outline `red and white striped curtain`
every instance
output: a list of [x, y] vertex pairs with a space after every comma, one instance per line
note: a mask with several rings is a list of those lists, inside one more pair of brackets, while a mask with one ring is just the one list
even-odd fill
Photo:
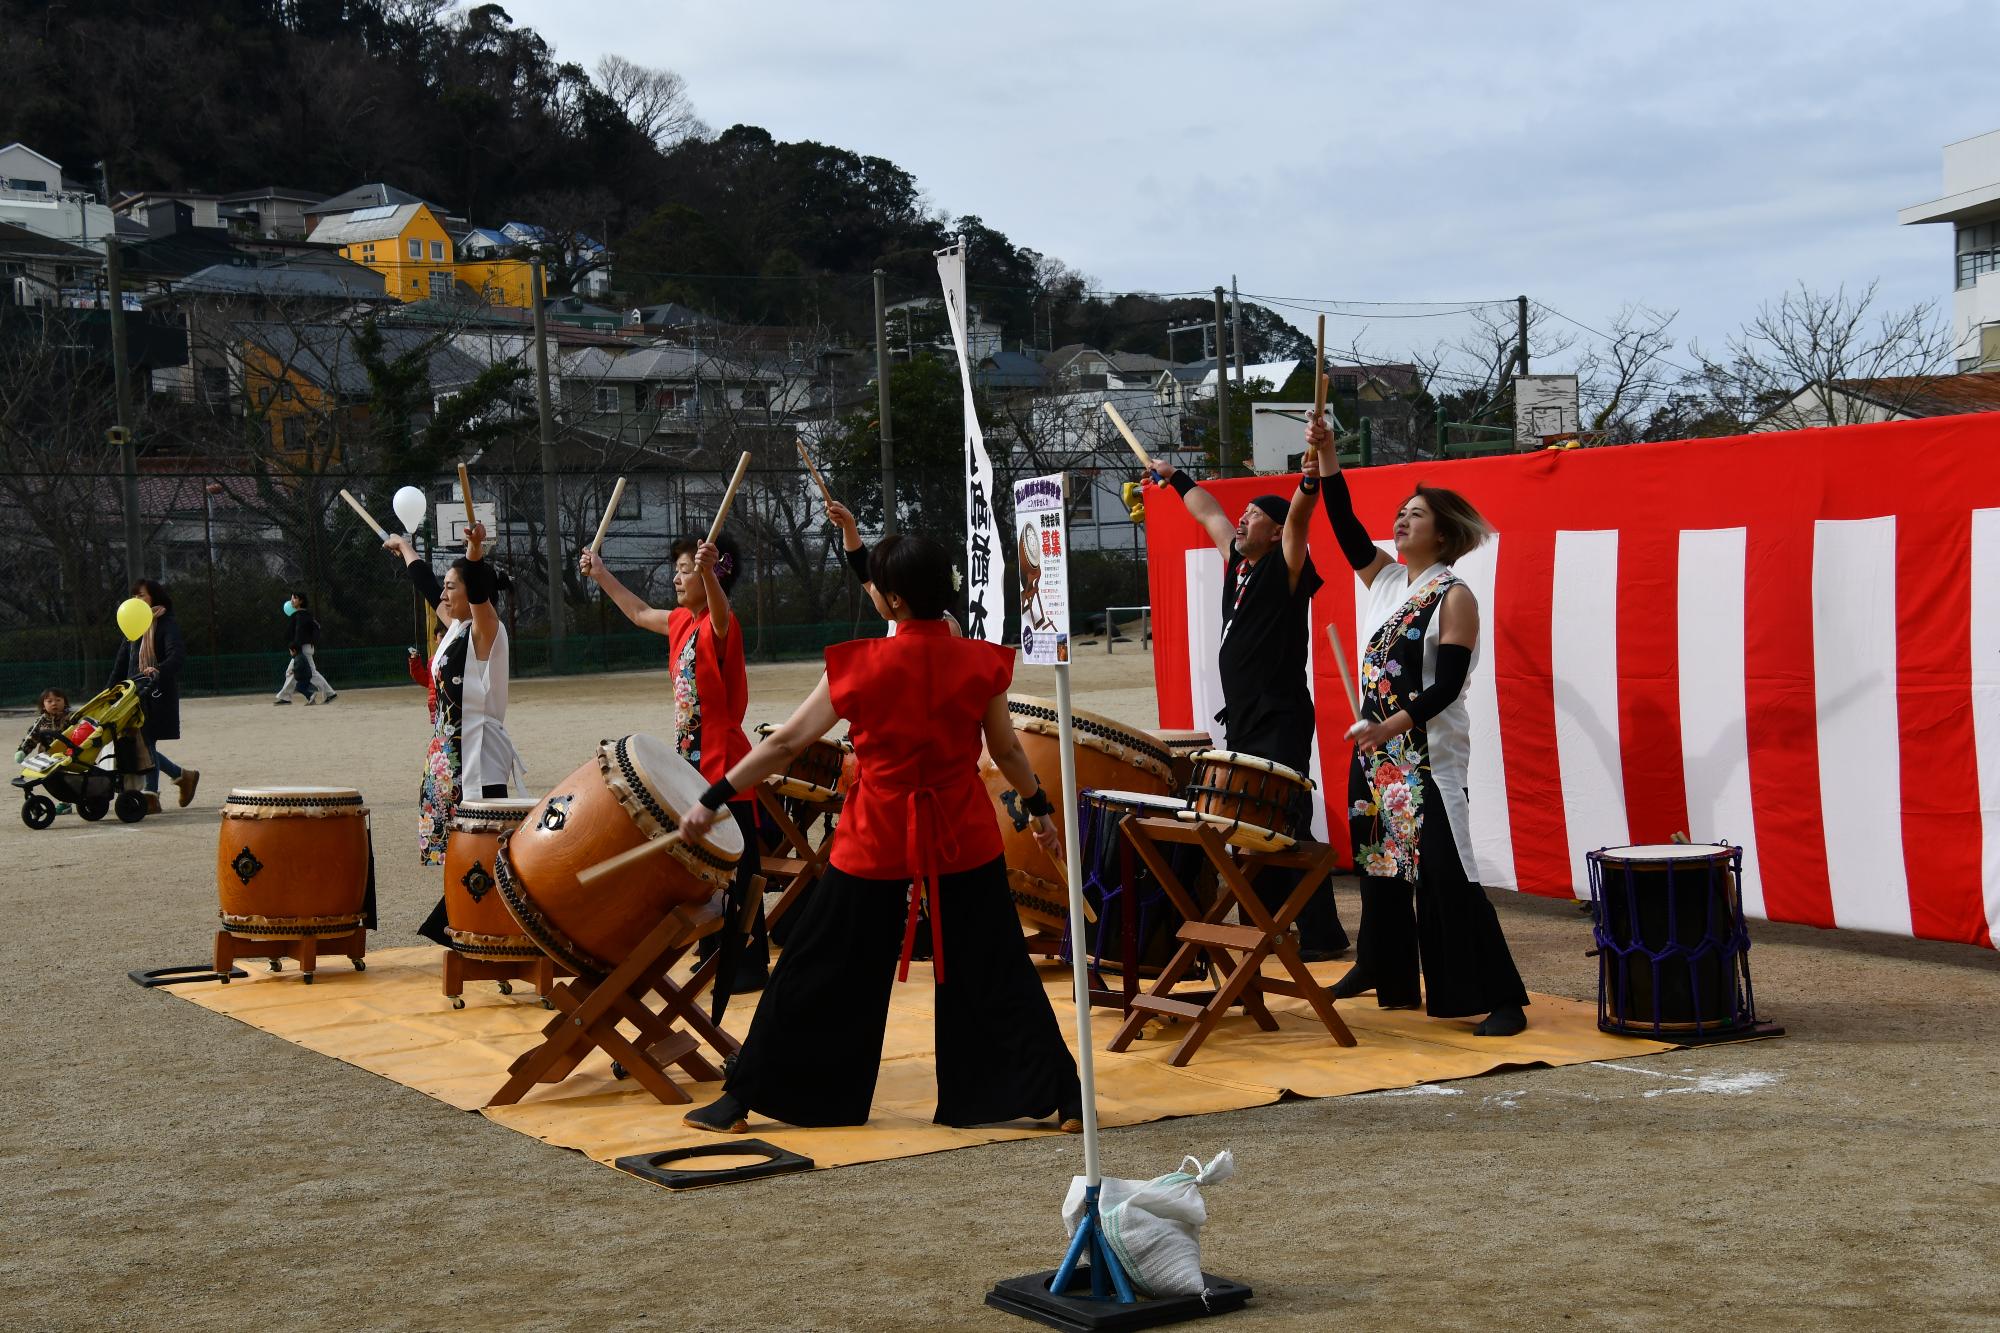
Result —
[[[1759, 918], [1991, 945], [2000, 925], [2000, 413], [1925, 421], [1361, 470], [1347, 474], [1361, 521], [1387, 547], [1393, 513], [1419, 481], [1460, 491], [1492, 521], [1499, 535], [1456, 567], [1480, 599], [1483, 638], [1466, 694], [1472, 722], [1471, 829], [1480, 883], [1558, 897], [1587, 895], [1584, 853], [1598, 847], [1665, 841], [1676, 832], [1744, 847], [1746, 909]], [[1205, 727], [1221, 704], [1215, 667], [1223, 561], [1168, 488], [1148, 488], [1147, 524], [1160, 726]], [[1318, 834], [1344, 849], [1349, 714], [1326, 635], [1334, 624], [1355, 662], [1360, 591], [1320, 514], [1314, 517], [1311, 551], [1329, 585], [1314, 599], [1312, 681], [1318, 716], [1313, 776], [1322, 784]], [[1293, 491], [1296, 477], [1208, 482], [1233, 520], [1255, 494]]]

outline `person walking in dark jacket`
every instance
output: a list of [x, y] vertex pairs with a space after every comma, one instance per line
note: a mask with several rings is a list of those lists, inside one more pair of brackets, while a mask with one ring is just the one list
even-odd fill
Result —
[[289, 705], [294, 693], [302, 687], [307, 689], [306, 703], [331, 702], [338, 695], [316, 666], [316, 649], [319, 637], [319, 624], [310, 611], [306, 595], [294, 591], [289, 600], [289, 628], [288, 651], [290, 658], [283, 683], [274, 700], [276, 705]]
[[154, 623], [139, 640], [121, 643], [106, 686], [128, 679], [137, 680], [145, 709], [145, 721], [141, 734], [156, 765], [145, 778], [149, 813], [159, 812], [158, 785], [160, 772], [175, 780], [183, 808], [192, 801], [200, 776], [196, 769], [184, 769], [158, 750], [159, 741], [180, 739], [178, 677], [186, 656], [184, 640], [173, 615], [171, 599], [162, 583], [144, 578], [133, 584], [131, 595], [151, 605]]

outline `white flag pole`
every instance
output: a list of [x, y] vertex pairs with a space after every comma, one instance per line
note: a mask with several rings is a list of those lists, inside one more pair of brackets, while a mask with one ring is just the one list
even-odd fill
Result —
[[1095, 1095], [1092, 1019], [1085, 938], [1082, 888], [1083, 882], [1077, 783], [1073, 743], [1070, 668], [1066, 662], [1055, 665], [1059, 730], [1060, 777], [1064, 814], [1066, 875], [1078, 1047], [1077, 1055], [1083, 1124], [1084, 1169], [1086, 1186], [1094, 1190], [1099, 1186], [1098, 1123]]

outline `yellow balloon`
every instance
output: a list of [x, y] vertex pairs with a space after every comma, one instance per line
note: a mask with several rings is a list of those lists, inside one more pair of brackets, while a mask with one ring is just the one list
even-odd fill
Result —
[[141, 598], [133, 597], [121, 602], [116, 613], [116, 620], [119, 628], [128, 640], [136, 641], [143, 637], [153, 622], [153, 608]]

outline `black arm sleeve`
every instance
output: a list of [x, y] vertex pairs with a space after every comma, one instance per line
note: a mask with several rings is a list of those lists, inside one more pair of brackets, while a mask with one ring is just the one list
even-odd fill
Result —
[[844, 558], [849, 567], [863, 584], [870, 583], [869, 549], [865, 544], [855, 549], [843, 552]]
[[1433, 683], [1403, 709], [1418, 723], [1426, 722], [1440, 713], [1461, 695], [1469, 670], [1472, 651], [1467, 645], [1439, 644], [1436, 658], [1436, 673]]
[[468, 603], [475, 605], [485, 604], [491, 601], [496, 592], [496, 579], [494, 573], [484, 560], [467, 560], [463, 568], [463, 576]]
[[1343, 554], [1356, 571], [1364, 569], [1381, 554], [1354, 513], [1350, 493], [1343, 473], [1336, 472], [1332, 476], [1322, 478], [1319, 490], [1330, 525]]
[[1196, 488], [1196, 483], [1182, 470], [1177, 469], [1167, 480], [1167, 484], [1179, 495], [1184, 498], [1191, 491]]
[[407, 563], [406, 572], [415, 589], [431, 608], [436, 609], [440, 603], [442, 591], [440, 582], [434, 570], [427, 561], [418, 560]]

